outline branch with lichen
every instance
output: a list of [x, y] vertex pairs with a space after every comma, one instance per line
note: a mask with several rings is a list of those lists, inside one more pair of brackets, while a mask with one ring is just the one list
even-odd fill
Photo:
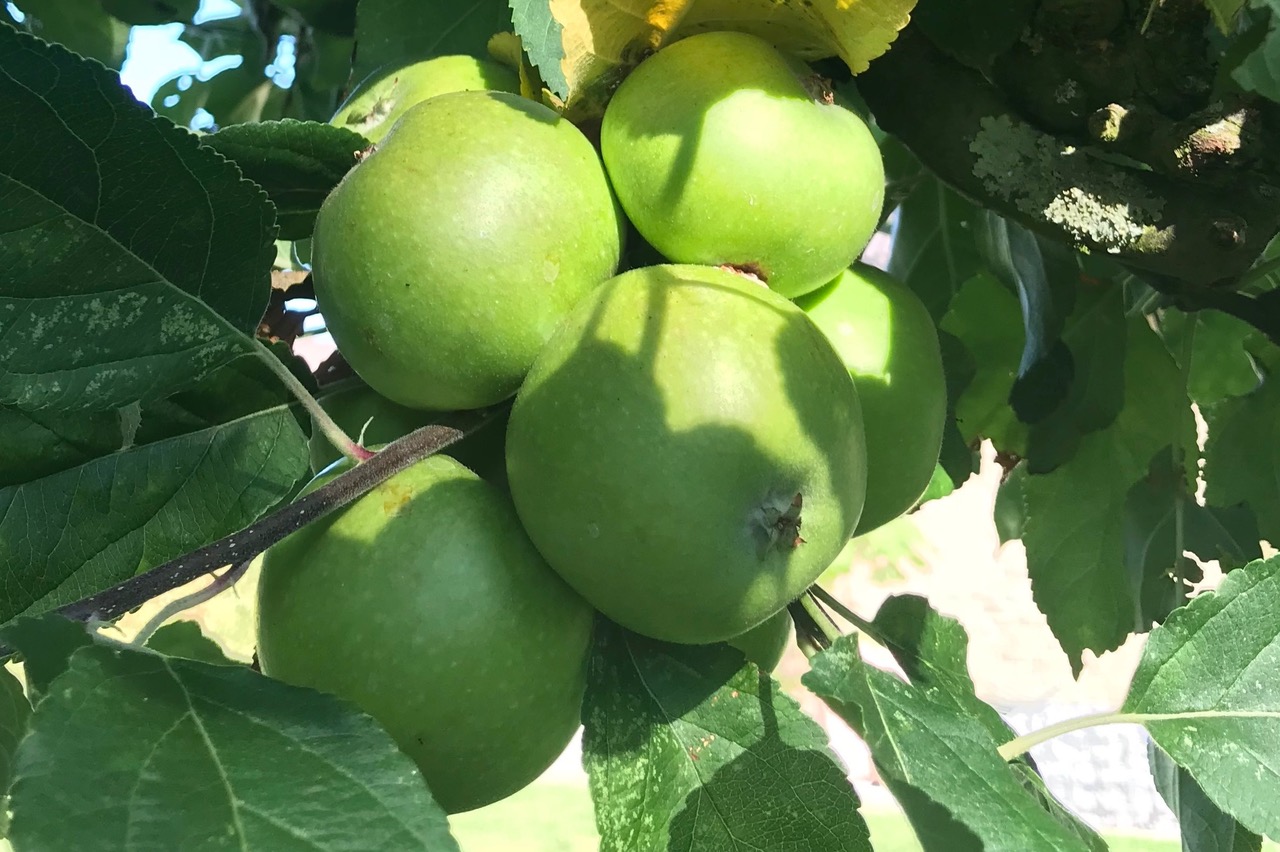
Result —
[[859, 89], [881, 126], [900, 140], [939, 177], [980, 204], [1045, 235], [1087, 251], [1106, 253], [1129, 265], [1196, 285], [1232, 280], [1251, 265], [1280, 227], [1280, 197], [1269, 185], [1243, 173], [1237, 181], [1200, 185], [1124, 164], [1046, 132], [1027, 121], [1000, 90], [979, 73], [944, 54], [910, 26], [888, 52], [857, 78]]

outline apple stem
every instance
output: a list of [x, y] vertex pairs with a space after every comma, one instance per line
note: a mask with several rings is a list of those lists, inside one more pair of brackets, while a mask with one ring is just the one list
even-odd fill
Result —
[[825, 645], [829, 646], [842, 636], [841, 631], [813, 594], [807, 592], [801, 596], [799, 601], [805, 612], [812, 620], [815, 627], [819, 630]]
[[250, 559], [241, 562], [218, 575], [206, 586], [189, 594], [172, 601], [155, 614], [137, 633], [128, 645], [140, 649], [164, 623], [179, 613], [212, 599], [238, 582], [248, 570], [254, 560]]
[[885, 643], [875, 625], [859, 616], [842, 603], [829, 592], [815, 583], [808, 591], [856, 629], [878, 643], [884, 645]]
[[374, 455], [349, 436], [345, 432], [320, 405], [303, 384], [273, 352], [259, 340], [255, 340], [258, 355], [301, 403], [325, 438], [347, 458], [357, 464], [366, 461]]

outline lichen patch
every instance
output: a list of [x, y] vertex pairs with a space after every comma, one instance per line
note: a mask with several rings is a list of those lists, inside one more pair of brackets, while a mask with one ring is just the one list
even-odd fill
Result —
[[1095, 245], [1112, 254], [1132, 247], [1159, 224], [1164, 200], [1148, 192], [1142, 183], [1110, 166], [1101, 166], [1083, 152], [1006, 115], [982, 117], [979, 131], [968, 147], [976, 156], [973, 172], [991, 195], [1012, 203], [1022, 213], [1060, 225], [1078, 243]]

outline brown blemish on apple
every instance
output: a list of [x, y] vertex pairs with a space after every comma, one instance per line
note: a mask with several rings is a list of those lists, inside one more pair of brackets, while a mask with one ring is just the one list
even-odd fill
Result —
[[741, 264], [722, 264], [719, 268], [745, 278], [761, 286], [767, 287], [767, 276], [763, 269], [757, 262], [752, 261]]

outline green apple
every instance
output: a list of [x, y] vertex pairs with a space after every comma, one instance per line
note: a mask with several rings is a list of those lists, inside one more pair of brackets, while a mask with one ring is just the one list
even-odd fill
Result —
[[[320, 405], [343, 431], [356, 440], [368, 447], [386, 444], [418, 428], [441, 421], [445, 413], [406, 408], [382, 397], [366, 385], [358, 383], [318, 397]], [[506, 485], [504, 446], [505, 442], [506, 412], [445, 449], [441, 452], [459, 461], [485, 479], [505, 489]], [[314, 424], [309, 445], [312, 472], [317, 473], [341, 458], [341, 454]]]
[[706, 644], [732, 639], [761, 623], [800, 595], [827, 567], [851, 536], [862, 509], [866, 460], [857, 393], [836, 351], [802, 311], [783, 297], [739, 275], [716, 268], [668, 265], [635, 270], [616, 276], [577, 305], [538, 357], [513, 405], [507, 432], [507, 464], [510, 487], [521, 521], [546, 561], [597, 609], [629, 630], [672, 643]]
[[331, 124], [358, 132], [372, 142], [379, 142], [396, 122], [410, 107], [436, 96], [451, 92], [492, 90], [520, 93], [520, 80], [516, 71], [504, 65], [466, 55], [448, 55], [437, 57], [402, 67], [379, 70], [358, 84], [331, 120]]
[[[438, 803], [449, 813], [478, 808], [518, 791], [544, 771], [564, 749], [578, 727], [594, 613], [546, 564], [523, 532], [507, 496], [452, 459], [437, 454], [398, 473], [343, 510], [305, 526], [266, 552], [258, 590], [257, 654], [265, 675], [325, 691], [353, 702], [378, 721], [417, 764]], [[349, 466], [346, 462], [330, 468], [308, 487], [312, 489]]]
[[323, 203], [316, 219], [311, 258], [316, 298], [335, 342], [356, 372], [379, 393], [407, 407], [441, 410], [475, 409], [513, 396], [535, 356], [571, 307], [617, 270], [623, 228], [602, 166], [589, 141], [570, 123], [545, 106], [507, 92], [445, 93], [409, 108], [372, 154], [350, 171]]
[[772, 672], [780, 662], [791, 639], [793, 626], [791, 618], [787, 610], [783, 609], [756, 627], [744, 634], [731, 640], [727, 644], [743, 652], [747, 660], [755, 664], [762, 672]]
[[816, 77], [805, 78], [803, 66], [756, 36], [732, 32], [713, 32], [688, 37], [663, 49], [641, 63], [623, 82], [606, 107], [601, 132], [601, 153], [622, 207], [637, 229], [661, 254], [673, 262], [733, 266], [756, 274], [790, 299], [824, 285], [860, 255], [877, 227], [883, 202], [884, 174], [878, 147], [863, 120], [822, 92], [814, 93]]
[[923, 303], [907, 286], [881, 270], [859, 262], [818, 291], [795, 300], [833, 343], [853, 378], [861, 402], [868, 457], [865, 506], [856, 533], [861, 535], [911, 510], [928, 486], [938, 461], [947, 410], [946, 384], [936, 327]]

